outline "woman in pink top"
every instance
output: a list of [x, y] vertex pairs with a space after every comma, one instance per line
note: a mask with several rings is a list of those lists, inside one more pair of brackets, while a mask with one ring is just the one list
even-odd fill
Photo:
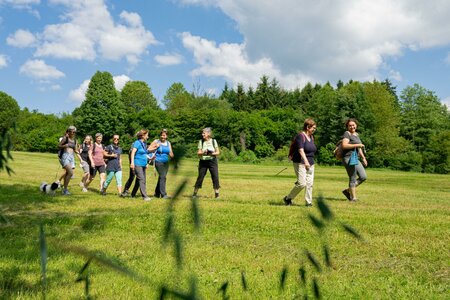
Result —
[[100, 190], [101, 190], [106, 179], [106, 165], [104, 160], [104, 156], [105, 148], [102, 143], [102, 139], [103, 137], [101, 133], [96, 133], [95, 138], [95, 142], [89, 151], [89, 157], [91, 164], [91, 175], [90, 179], [86, 183], [86, 188], [90, 184], [95, 177], [97, 172], [101, 173], [100, 174]]

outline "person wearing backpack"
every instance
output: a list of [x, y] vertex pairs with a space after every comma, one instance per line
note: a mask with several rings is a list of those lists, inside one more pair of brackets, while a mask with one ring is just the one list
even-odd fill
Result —
[[87, 134], [82, 144], [78, 149], [80, 158], [80, 166], [82, 169], [84, 174], [83, 175], [80, 183], [80, 187], [82, 187], [82, 192], [87, 192], [86, 184], [89, 180], [90, 176], [92, 176], [93, 172], [92, 173], [93, 169], [91, 167], [91, 162], [89, 156], [89, 152], [92, 146], [92, 136], [88, 135]]
[[[357, 127], [357, 120], [352, 118], [351, 118], [346, 121], [345, 126], [347, 129], [343, 136], [342, 143], [343, 155], [342, 162], [347, 172], [349, 179], [349, 187], [343, 190], [342, 192], [348, 200], [354, 202], [358, 200], [356, 196], [356, 187], [363, 183], [367, 178], [364, 166], [367, 166], [367, 161], [363, 151], [364, 145], [356, 131]], [[360, 156], [362, 159], [362, 164], [358, 162]]]
[[212, 132], [211, 128], [207, 127], [202, 130], [202, 138], [203, 139], [199, 140], [197, 154], [199, 158], [198, 172], [198, 176], [194, 187], [194, 191], [192, 197], [197, 199], [197, 192], [202, 186], [203, 181], [206, 174], [209, 169], [211, 176], [215, 193], [215, 198], [218, 199], [220, 186], [219, 181], [218, 167], [217, 156], [220, 155], [220, 150], [218, 144], [216, 140], [212, 138]]
[[295, 136], [291, 144], [289, 156], [293, 162], [294, 170], [297, 180], [288, 195], [283, 198], [285, 205], [292, 205], [292, 200], [299, 194], [302, 189], [305, 189], [305, 196], [306, 206], [312, 206], [312, 194], [314, 178], [314, 156], [317, 150], [314, 140], [313, 134], [316, 129], [316, 122], [312, 119], [309, 118], [304, 121], [303, 130]]
[[106, 195], [106, 191], [113, 177], [115, 177], [118, 191], [118, 195], [122, 195], [122, 161], [121, 159], [122, 149], [119, 145], [119, 135], [113, 135], [112, 144], [106, 147], [104, 155], [107, 159], [106, 171], [107, 173], [105, 182], [101, 191], [101, 195]]
[[155, 157], [154, 164], [155, 168], [158, 173], [158, 180], [157, 184], [155, 188], [155, 192], [154, 196], [157, 198], [169, 199], [170, 198], [167, 194], [166, 189], [166, 178], [169, 168], [169, 160], [174, 157], [171, 144], [167, 139], [167, 129], [162, 129], [160, 133], [160, 138], [152, 142], [152, 144], [157, 146], [155, 153]]
[[76, 132], [76, 128], [73, 126], [69, 126], [64, 137], [60, 141], [58, 145], [59, 150], [58, 155], [61, 165], [65, 171], [63, 178], [63, 188], [62, 195], [70, 195], [68, 188], [69, 183], [73, 175], [73, 170], [75, 166], [75, 159], [74, 155], [76, 151], [77, 147], [77, 142], [75, 138]]
[[92, 182], [95, 177], [97, 172], [100, 174], [100, 191], [102, 190], [104, 183], [106, 179], [106, 166], [104, 158], [104, 151], [105, 147], [102, 143], [103, 135], [100, 133], [95, 133], [95, 141], [89, 152], [89, 158], [91, 162], [91, 168], [93, 169], [90, 178], [86, 183], [85, 187], [87, 188], [90, 183]]

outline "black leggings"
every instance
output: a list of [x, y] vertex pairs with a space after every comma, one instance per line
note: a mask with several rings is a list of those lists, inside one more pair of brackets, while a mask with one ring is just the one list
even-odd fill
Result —
[[201, 188], [205, 176], [208, 169], [210, 172], [214, 189], [219, 189], [220, 187], [219, 183], [218, 166], [217, 159], [213, 158], [215, 159], [209, 160], [201, 160], [199, 161], [198, 170], [198, 176], [195, 184], [195, 188]]

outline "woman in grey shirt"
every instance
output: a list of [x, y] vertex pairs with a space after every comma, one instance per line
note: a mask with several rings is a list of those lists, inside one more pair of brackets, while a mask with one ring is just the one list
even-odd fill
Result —
[[[356, 196], [356, 187], [363, 183], [367, 178], [366, 173], [364, 167], [368, 166], [367, 165], [367, 161], [365, 156], [362, 150], [364, 146], [361, 141], [357, 132], [356, 131], [357, 127], [357, 123], [356, 119], [348, 119], [345, 125], [347, 129], [343, 136], [342, 145], [344, 153], [342, 161], [346, 169], [347, 173], [349, 177], [349, 188], [342, 191], [346, 198], [350, 201], [354, 202], [358, 200]], [[353, 151], [356, 151], [358, 155], [358, 162], [356, 165], [349, 164], [351, 156]], [[362, 159], [362, 165], [359, 161], [360, 156]]]

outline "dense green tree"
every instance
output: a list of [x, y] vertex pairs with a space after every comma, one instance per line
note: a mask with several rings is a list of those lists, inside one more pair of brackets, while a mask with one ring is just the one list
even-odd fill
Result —
[[271, 94], [269, 80], [268, 76], [265, 75], [260, 78], [260, 81], [257, 86], [254, 97], [255, 103], [254, 109], [266, 109], [273, 106], [273, 99]]
[[92, 77], [86, 94], [86, 98], [79, 108], [75, 109], [73, 113], [78, 131], [80, 135], [100, 133], [104, 135], [105, 140], [109, 139], [114, 133], [123, 133], [125, 130], [125, 125], [126, 115], [124, 105], [120, 100], [120, 96], [114, 85], [114, 81], [112, 75], [108, 72], [103, 72], [97, 71]]
[[428, 148], [428, 142], [433, 134], [438, 134], [442, 131], [450, 128], [450, 115], [444, 104], [443, 106], [435, 93], [424, 88], [417, 84], [404, 89], [401, 95], [401, 111], [402, 115], [401, 122], [401, 128], [400, 132], [402, 136], [411, 141], [412, 141], [418, 151], [421, 152]]
[[34, 110], [30, 112], [29, 110], [25, 108], [19, 113], [17, 121], [17, 132], [13, 134], [14, 150], [24, 151], [45, 152], [56, 152], [59, 139], [59, 137], [63, 136], [68, 126], [73, 124], [73, 119], [71, 115], [63, 115], [61, 118], [52, 114], [44, 114]]
[[188, 106], [191, 99], [192, 99], [192, 95], [188, 93], [182, 83], [177, 82], [173, 84], [168, 88], [164, 97], [163, 102], [167, 110], [173, 114], [177, 114], [178, 111]]
[[126, 112], [129, 114], [137, 113], [147, 108], [154, 109], [159, 109], [157, 101], [152, 92], [149, 86], [145, 82], [141, 81], [128, 81], [123, 88], [121, 92], [121, 98], [125, 108]]
[[16, 121], [18, 116], [19, 116], [20, 108], [16, 100], [12, 97], [5, 93], [1, 91], [0, 92], [0, 132], [1, 132], [6, 129], [12, 128]]

